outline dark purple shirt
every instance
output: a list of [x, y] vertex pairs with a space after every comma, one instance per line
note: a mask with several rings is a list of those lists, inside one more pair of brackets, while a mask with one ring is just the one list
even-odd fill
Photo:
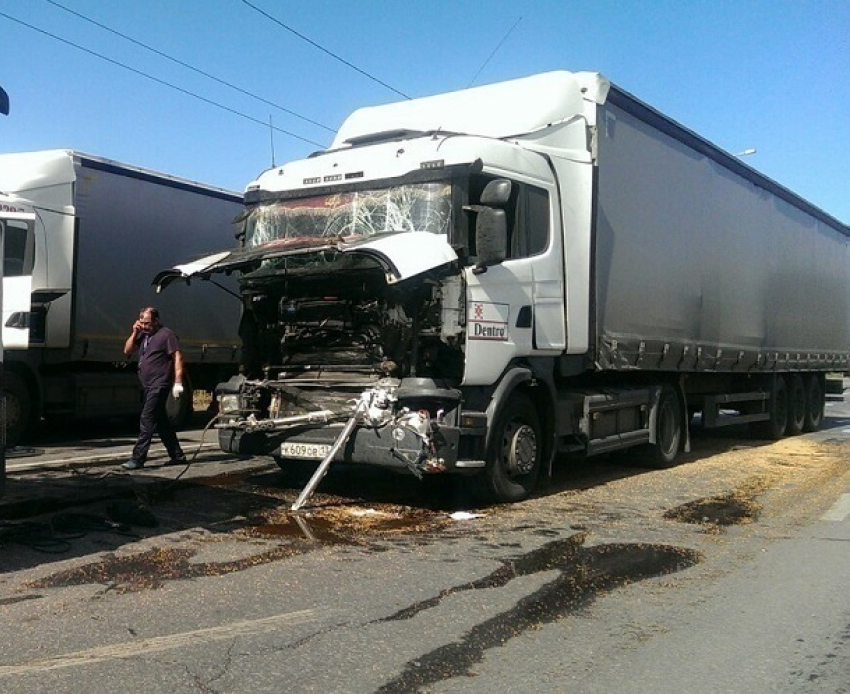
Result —
[[151, 388], [168, 387], [173, 383], [174, 377], [173, 354], [180, 349], [178, 339], [175, 333], [167, 327], [160, 327], [154, 334], [148, 335], [143, 334], [139, 342], [139, 378], [144, 388]]

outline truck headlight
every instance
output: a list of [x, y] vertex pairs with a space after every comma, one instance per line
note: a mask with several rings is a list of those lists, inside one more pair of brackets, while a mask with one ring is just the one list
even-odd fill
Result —
[[232, 414], [238, 412], [240, 409], [240, 399], [238, 394], [234, 393], [232, 394], [219, 394], [217, 397], [219, 405], [219, 412], [222, 414]]

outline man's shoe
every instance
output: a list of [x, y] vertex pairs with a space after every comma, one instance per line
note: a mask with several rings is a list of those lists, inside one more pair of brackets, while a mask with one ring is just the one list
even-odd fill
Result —
[[123, 468], [129, 470], [135, 470], [140, 469], [144, 467], [144, 463], [133, 459], [131, 459], [122, 465]]
[[172, 458], [168, 461], [167, 465], [184, 465], [188, 463], [187, 459], [185, 455], [181, 455], [177, 457]]

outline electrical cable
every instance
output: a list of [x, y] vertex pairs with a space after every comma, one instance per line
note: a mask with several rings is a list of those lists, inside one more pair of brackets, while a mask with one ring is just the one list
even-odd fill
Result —
[[13, 523], [4, 521], [0, 523], [0, 547], [11, 543], [44, 553], [53, 554], [60, 554], [71, 550], [71, 540], [80, 539], [90, 532], [109, 532], [137, 539], [139, 535], [133, 532], [129, 524], [115, 522], [99, 515], [87, 513], [64, 512], [55, 514], [47, 522], [36, 522], [28, 521]]
[[390, 90], [406, 99], [410, 100], [411, 97], [369, 73], [365, 71], [302, 34], [255, 5], [247, 0], [241, 0], [245, 5], [254, 10], [282, 28], [288, 31], [304, 41], [340, 62], [384, 87]]
[[65, 512], [55, 514], [50, 520], [50, 527], [65, 539], [78, 539], [93, 531], [106, 532], [111, 532], [132, 537], [138, 537], [138, 535], [132, 532], [129, 524], [116, 522], [96, 514], [76, 512]]
[[[153, 528], [157, 523], [155, 517], [144, 506], [124, 507], [119, 508], [114, 501], [108, 508], [111, 519], [95, 514], [76, 512], [67, 512], [57, 513], [48, 522], [18, 522], [0, 521], [0, 549], [8, 544], [20, 545], [42, 553], [59, 554], [69, 551], [72, 547], [70, 540], [83, 538], [88, 532], [109, 532], [136, 539], [141, 537], [131, 529], [134, 524]], [[204, 428], [198, 446], [187, 460], [182, 471], [174, 478], [153, 493], [147, 495], [151, 501], [171, 489], [191, 467], [203, 447], [205, 438], [209, 430], [224, 415], [216, 414]], [[113, 470], [105, 475], [97, 476], [101, 478], [116, 474]], [[137, 498], [141, 496], [140, 491], [135, 491]], [[129, 477], [135, 484], [134, 475]]]
[[118, 31], [79, 12], [65, 6], [55, 0], [44, 0], [47, 2], [83, 20], [101, 28], [119, 37], [170, 61], [216, 82], [273, 107], [302, 120], [332, 133], [336, 133], [334, 129], [300, 114], [292, 110], [271, 101], [196, 67]]
[[188, 470], [194, 462], [201, 450], [203, 446], [206, 435], [209, 430], [215, 422], [223, 417], [223, 415], [219, 413], [212, 418], [207, 424], [202, 431], [202, 435], [197, 447], [192, 455], [188, 458], [184, 468], [178, 475], [165, 486], [163, 491], [167, 490], [177, 482]]
[[[143, 493], [139, 489], [135, 493], [138, 498], [146, 497], [149, 503], [155, 503], [157, 496], [161, 497], [171, 490], [186, 473], [192, 465], [203, 447], [206, 436], [209, 430], [215, 422], [222, 418], [223, 414], [217, 414], [208, 422], [202, 431], [202, 435], [197, 447], [194, 451], [188, 458], [183, 468], [176, 477], [155, 490]], [[131, 474], [129, 477], [135, 486], [135, 477]]]
[[273, 125], [242, 112], [207, 98], [138, 69], [132, 67], [128, 65], [56, 35], [10, 15], [0, 10], [0, 16], [72, 47], [143, 77], [203, 102], [260, 125], [265, 128], [269, 128], [304, 142], [324, 148], [322, 144]]
[[43, 553], [56, 554], [66, 552], [72, 547], [67, 539], [56, 537], [54, 532], [49, 523], [39, 523], [33, 522], [13, 523], [3, 522], [0, 526], [0, 547], [10, 544], [20, 545]]
[[491, 53], [467, 86], [470, 88], [480, 75], [486, 66], [498, 51], [523, 18], [520, 16], [511, 27]]

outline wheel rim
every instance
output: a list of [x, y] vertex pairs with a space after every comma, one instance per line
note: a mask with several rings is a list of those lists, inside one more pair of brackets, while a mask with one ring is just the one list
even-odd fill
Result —
[[519, 476], [529, 474], [534, 468], [537, 457], [537, 438], [533, 426], [517, 421], [511, 423], [506, 427], [503, 442], [503, 459], [508, 473], [512, 476]]

